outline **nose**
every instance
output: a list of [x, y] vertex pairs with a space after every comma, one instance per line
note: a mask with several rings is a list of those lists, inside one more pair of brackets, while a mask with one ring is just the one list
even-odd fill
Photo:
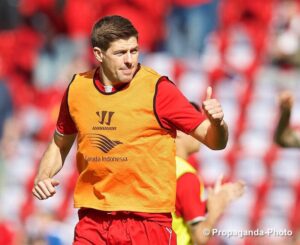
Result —
[[133, 63], [132, 62], [132, 54], [129, 52], [128, 51], [124, 57], [124, 63], [129, 64]]

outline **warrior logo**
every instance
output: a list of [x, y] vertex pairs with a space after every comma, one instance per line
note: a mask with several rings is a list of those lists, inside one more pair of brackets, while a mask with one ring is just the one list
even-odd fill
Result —
[[[101, 111], [101, 115], [99, 111], [96, 112], [96, 113], [100, 120], [99, 119], [99, 123], [103, 125], [104, 123], [107, 125], [110, 125], [111, 124], [111, 120], [114, 113], [115, 112], [107, 111]], [[108, 115], [108, 117], [106, 123], [105, 121], [107, 113]]]

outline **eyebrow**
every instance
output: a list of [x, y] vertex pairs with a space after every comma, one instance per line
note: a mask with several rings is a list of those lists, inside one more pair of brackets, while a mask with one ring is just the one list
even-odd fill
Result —
[[[128, 49], [123, 48], [125, 49], [121, 48], [116, 50], [112, 53], [125, 52], [123, 51], [127, 52]], [[133, 48], [129, 49], [130, 51], [134, 51], [140, 49], [138, 48], [140, 47], [136, 46]]]

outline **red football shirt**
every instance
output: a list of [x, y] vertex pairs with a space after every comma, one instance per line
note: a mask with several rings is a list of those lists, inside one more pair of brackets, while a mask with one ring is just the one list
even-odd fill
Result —
[[[172, 82], [165, 77], [159, 81], [157, 88], [157, 92], [155, 100], [155, 108], [157, 115], [158, 119], [163, 127], [169, 130], [175, 134], [177, 129], [178, 130], [188, 133], [192, 132], [205, 118], [203, 114], [195, 109], [177, 88]], [[77, 133], [77, 129], [69, 113], [67, 101], [67, 90], [63, 97], [60, 109], [60, 111], [57, 123], [57, 129], [58, 133], [63, 134], [72, 134]], [[107, 94], [115, 92], [116, 90], [123, 89], [124, 86], [112, 87], [109, 92], [105, 92], [105, 88], [106, 89], [100, 80], [98, 72], [95, 72], [95, 87], [103, 93], [107, 93]]]

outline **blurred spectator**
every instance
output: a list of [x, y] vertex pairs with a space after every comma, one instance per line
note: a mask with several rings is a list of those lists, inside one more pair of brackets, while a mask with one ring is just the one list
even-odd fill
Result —
[[72, 38], [77, 37], [85, 37], [89, 36], [91, 27], [98, 18], [102, 15], [103, 7], [102, 0], [92, 0], [88, 1], [82, 0], [65, 0], [65, 6], [63, 12], [64, 20], [66, 24], [67, 30], [68, 35]]
[[266, 45], [268, 34], [269, 25], [272, 17], [272, 12], [274, 0], [268, 0], [264, 1], [258, 0], [249, 1], [239, 0], [223, 0], [220, 5], [220, 29], [222, 37], [223, 47], [221, 48], [226, 48], [227, 40], [225, 40], [229, 38], [230, 30], [240, 26], [245, 29], [248, 34], [252, 44], [258, 55], [263, 51]]
[[[70, 39], [66, 36], [60, 35], [56, 35], [54, 39], [53, 38], [51, 42], [47, 42], [45, 46], [41, 49], [38, 55], [36, 63], [36, 68], [34, 71], [33, 82], [36, 88], [40, 90], [44, 90], [53, 86], [57, 86], [63, 89], [67, 86], [67, 84], [72, 78], [75, 68], [76, 62], [82, 63], [83, 67], [80, 68], [83, 73], [88, 67], [87, 61], [88, 57], [88, 44], [87, 39]], [[72, 74], [70, 74], [70, 69], [72, 66]]]
[[196, 56], [200, 54], [203, 49], [205, 37], [216, 28], [218, 20], [217, 11], [219, 0], [190, 0], [186, 1], [182, 0], [173, 0], [171, 10], [169, 14], [167, 22], [168, 32], [166, 43], [166, 47], [168, 52], [177, 57], [183, 57]]
[[139, 32], [139, 47], [141, 52], [144, 53], [152, 52], [160, 48], [161, 44], [165, 38], [165, 16], [168, 9], [170, 0], [153, 1], [149, 0], [135, 0], [131, 1], [122, 1], [118, 3], [112, 4], [110, 3], [104, 10], [104, 15], [120, 15], [130, 19]]
[[17, 10], [17, 2], [19, 1], [1, 0], [0, 3], [0, 30], [5, 30], [14, 28], [20, 23], [21, 19], [19, 14]]
[[0, 81], [0, 140], [2, 139], [3, 131], [5, 123], [7, 123], [7, 121], [11, 116], [13, 111], [12, 98], [11, 98], [9, 90], [8, 91], [7, 87], [4, 82]]
[[285, 68], [300, 66], [300, 8], [299, 1], [291, 0], [283, 0], [278, 2], [276, 8], [275, 8], [273, 33], [272, 33], [270, 45], [269, 49], [271, 61], [276, 65]]
[[[217, 33], [219, 40], [219, 47], [222, 61], [219, 69], [222, 70], [221, 74], [222, 76], [228, 67], [246, 75], [248, 81], [251, 82], [257, 70], [262, 63], [266, 49], [270, 25], [272, 17], [272, 12], [274, 0], [268, 0], [264, 1], [258, 0], [249, 1], [239, 0], [224, 0], [220, 2], [219, 14], [220, 16], [220, 25]], [[236, 55], [239, 59], [234, 59]]]
[[[65, 25], [63, 12], [65, 8], [66, 0], [19, 0], [18, 9], [22, 16], [24, 22], [30, 22], [38, 29], [44, 27], [45, 21], [50, 22], [52, 27], [59, 33], [66, 32], [66, 25]], [[45, 30], [44, 34], [47, 35], [49, 30]]]
[[60, 245], [64, 244], [64, 239], [67, 234], [64, 234], [65, 225], [57, 220], [55, 218], [54, 214], [48, 211], [38, 211], [30, 217], [27, 221], [25, 225], [28, 236], [29, 243], [33, 245], [43, 245], [41, 244], [50, 245]]

